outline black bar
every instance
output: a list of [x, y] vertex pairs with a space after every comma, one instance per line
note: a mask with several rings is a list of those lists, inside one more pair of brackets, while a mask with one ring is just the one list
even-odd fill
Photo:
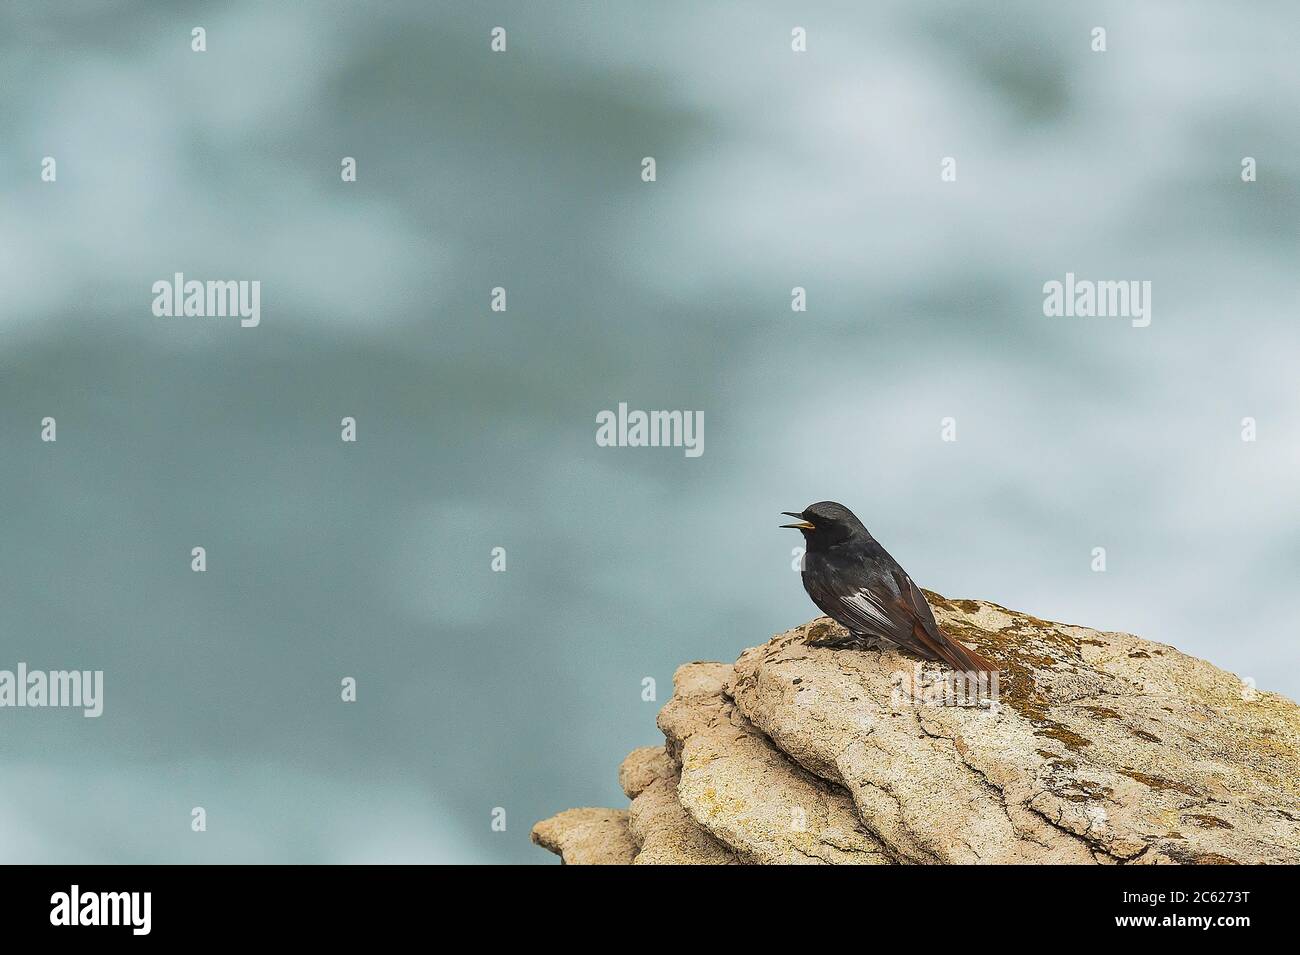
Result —
[[[9, 867], [0, 912], [7, 938], [75, 939], [78, 943], [166, 941], [377, 941], [401, 939], [415, 927], [447, 931], [459, 921], [497, 912], [488, 932], [536, 931], [568, 909], [578, 935], [604, 924], [611, 940], [619, 920], [658, 910], [660, 894], [668, 890], [686, 904], [697, 890], [700, 904], [661, 914], [666, 920], [710, 918], [711, 906], [728, 921], [761, 918], [778, 905], [792, 922], [819, 917], [826, 924], [860, 925], [864, 936], [883, 923], [929, 938], [983, 937], [947, 934], [971, 931], [997, 934], [1036, 931], [1074, 939], [1117, 936], [1176, 939], [1195, 932], [1229, 943], [1254, 929], [1285, 929], [1282, 909], [1293, 874], [1281, 868], [1214, 866], [1186, 867], [871, 867], [850, 871], [763, 871], [735, 866], [709, 872], [644, 868], [618, 872], [529, 867], [509, 872], [483, 867], [448, 872], [432, 867]], [[140, 925], [51, 925], [60, 892], [70, 900], [73, 884], [82, 903], [94, 893], [150, 893], [148, 934], [135, 934]]]

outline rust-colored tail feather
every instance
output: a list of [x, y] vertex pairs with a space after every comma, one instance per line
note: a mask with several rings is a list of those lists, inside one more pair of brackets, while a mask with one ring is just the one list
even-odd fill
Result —
[[999, 667], [975, 651], [968, 648], [949, 636], [936, 626], [929, 633], [921, 621], [916, 621], [913, 626], [913, 637], [924, 647], [937, 658], [955, 670], [965, 672], [972, 671], [984, 673], [998, 672]]

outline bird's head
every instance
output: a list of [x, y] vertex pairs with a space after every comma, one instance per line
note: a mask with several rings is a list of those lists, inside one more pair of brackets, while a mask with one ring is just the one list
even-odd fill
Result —
[[800, 519], [797, 523], [788, 524], [781, 527], [801, 530], [810, 549], [833, 546], [859, 535], [867, 535], [866, 528], [850, 510], [838, 503], [828, 501], [812, 504], [801, 512], [781, 512], [787, 516]]

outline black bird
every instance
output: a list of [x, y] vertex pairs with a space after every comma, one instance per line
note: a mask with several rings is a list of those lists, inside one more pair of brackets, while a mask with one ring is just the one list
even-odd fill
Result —
[[850, 631], [850, 638], [809, 643], [837, 648], [901, 647], [928, 660], [939, 660], [958, 671], [996, 672], [997, 666], [945, 634], [938, 626], [924, 596], [905, 571], [873, 537], [854, 513], [836, 502], [813, 503], [801, 513], [781, 512], [800, 521], [781, 526], [800, 530], [807, 542], [801, 581], [813, 602], [825, 613]]

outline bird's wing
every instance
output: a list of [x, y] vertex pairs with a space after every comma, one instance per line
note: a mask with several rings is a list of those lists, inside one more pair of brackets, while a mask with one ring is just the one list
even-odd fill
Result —
[[891, 614], [885, 602], [870, 587], [864, 587], [840, 597], [841, 604], [846, 614], [862, 624], [870, 631], [879, 631], [878, 635], [891, 636], [894, 632], [899, 630], [901, 621]]
[[933, 613], [920, 590], [901, 567], [897, 567], [892, 570], [890, 577], [897, 590], [899, 603], [905, 606], [909, 615], [920, 621], [933, 625], [935, 623]]
[[937, 625], [933, 613], [920, 590], [900, 567], [893, 570], [891, 575], [894, 583], [899, 589], [899, 603], [906, 606], [906, 611], [910, 617], [910, 639], [898, 642], [903, 646], [931, 659], [939, 659], [958, 671], [995, 672], [998, 668], [984, 657], [950, 637]]
[[998, 669], [983, 657], [954, 640], [938, 627], [931, 610], [923, 595], [903, 569], [889, 558], [883, 574], [872, 574], [864, 585], [846, 586], [842, 578], [833, 578], [827, 589], [809, 587], [809, 592], [819, 607], [851, 631], [888, 640], [900, 647], [929, 660], [940, 660], [957, 670], [990, 672]]
[[910, 640], [912, 625], [911, 615], [903, 612], [896, 593], [892, 593], [870, 582], [863, 584], [856, 582], [851, 584], [838, 575], [825, 582], [818, 579], [805, 579], [808, 591], [813, 600], [823, 611], [852, 632], [900, 643]]

